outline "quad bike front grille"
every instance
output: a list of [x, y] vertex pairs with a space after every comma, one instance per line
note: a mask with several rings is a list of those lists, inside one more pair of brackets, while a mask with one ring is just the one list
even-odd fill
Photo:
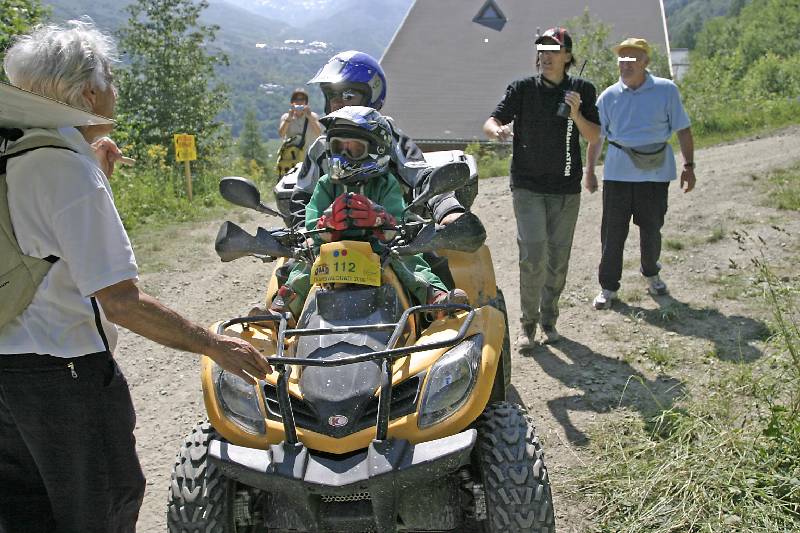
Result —
[[[297, 425], [326, 434], [331, 434], [326, 425], [342, 421], [338, 415], [330, 416], [325, 424], [321, 423], [312, 404], [292, 397], [289, 391], [289, 369], [296, 366], [311, 367], [335, 367], [372, 361], [380, 361], [382, 375], [380, 388], [384, 401], [378, 401], [374, 424], [376, 440], [381, 441], [388, 439], [388, 427], [390, 420], [411, 412], [415, 409], [422, 379], [419, 375], [406, 381], [416, 381], [416, 385], [406, 384], [414, 393], [413, 403], [410, 394], [402, 384], [392, 385], [393, 361], [414, 353], [455, 346], [464, 340], [475, 316], [475, 309], [465, 304], [450, 303], [412, 306], [405, 310], [397, 323], [356, 325], [322, 328], [288, 329], [286, 316], [262, 315], [232, 318], [217, 325], [217, 332], [222, 335], [230, 326], [259, 322], [277, 322], [276, 356], [266, 358], [278, 371], [277, 385], [263, 384], [268, 418], [283, 422], [286, 443], [298, 444], [296, 429]], [[337, 358], [310, 359], [310, 358], [285, 357], [286, 337], [358, 333], [373, 331], [383, 331], [391, 328], [392, 333], [384, 349]], [[411, 316], [429, 312], [444, 313], [466, 312], [467, 314], [455, 335], [450, 338], [419, 344], [396, 347], [402, 334], [407, 328]], [[359, 426], [370, 427], [374, 423], [364, 424], [368, 417], [362, 414], [350, 424], [353, 429], [338, 424], [335, 436], [339, 438], [358, 430]], [[398, 402], [397, 409], [392, 413], [394, 401]], [[284, 412], [293, 416], [281, 416]], [[402, 392], [394, 393], [395, 388]]]
[[322, 495], [321, 500], [325, 503], [344, 503], [368, 500], [371, 500], [371, 494], [368, 492], [361, 492], [357, 493], [343, 495]]
[[[425, 374], [421, 373], [406, 380], [392, 387], [391, 396], [390, 421], [415, 412], [420, 392], [420, 387]], [[305, 400], [290, 396], [291, 405], [296, 426], [325, 434], [329, 431], [318, 416], [312, 405]], [[375, 425], [377, 418], [379, 400], [378, 397], [373, 397], [365, 408], [361, 416], [352, 424], [351, 434]], [[277, 386], [265, 382], [264, 387], [264, 395], [268, 412], [268, 417], [273, 420], [281, 420]]]

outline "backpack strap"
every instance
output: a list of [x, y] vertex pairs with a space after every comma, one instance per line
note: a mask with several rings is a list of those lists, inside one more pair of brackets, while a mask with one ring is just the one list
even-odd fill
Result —
[[[0, 299], [4, 302], [0, 310], [0, 327], [4, 325], [17, 316], [29, 305], [40, 283], [51, 267], [59, 258], [52, 255], [42, 259], [23, 254], [13, 230], [8, 205], [6, 172], [8, 160], [34, 150], [46, 147], [76, 151], [64, 141], [52, 135], [36, 135], [15, 144], [0, 156], [0, 248], [3, 252], [0, 256]], [[18, 132], [1, 131], [4, 140], [20, 139]], [[102, 338], [104, 332], [100, 331]]]
[[[34, 135], [29, 138], [17, 143], [10, 149], [6, 150], [0, 158], [0, 179], [3, 181], [0, 184], [0, 192], [4, 193], [3, 197], [0, 201], [7, 201], [7, 187], [5, 174], [7, 170], [7, 160], [20, 156], [37, 149], [44, 148], [64, 149], [77, 153], [75, 149], [64, 141], [52, 135]], [[22, 137], [24, 131], [17, 129], [0, 129], [0, 137], [6, 140], [14, 141]], [[4, 217], [0, 217], [0, 223], [1, 229], [9, 235], [13, 235], [13, 229], [10, 222], [10, 217], [7, 221]], [[58, 256], [50, 255], [42, 259], [48, 263], [53, 264], [59, 260]]]
[[[6, 164], [7, 160], [24, 154], [31, 151], [42, 148], [48, 148], [65, 149], [77, 153], [73, 147], [65, 141], [52, 135], [33, 135], [14, 144], [11, 148], [5, 151], [0, 158], [0, 174], [6, 174]], [[2, 130], [2, 138], [10, 140], [14, 140], [13, 135], [6, 136], [9, 130]]]

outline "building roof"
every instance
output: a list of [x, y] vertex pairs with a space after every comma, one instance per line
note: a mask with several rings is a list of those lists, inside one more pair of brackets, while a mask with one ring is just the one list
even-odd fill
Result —
[[642, 37], [668, 53], [669, 49], [662, 0], [416, 0], [381, 59], [381, 64], [389, 80], [387, 100], [382, 112], [394, 117], [403, 131], [419, 142], [484, 140], [482, 125], [501, 99], [510, 81], [534, 74], [534, 40], [538, 28], [543, 31], [582, 14], [585, 8], [612, 28], [612, 42], [630, 36]]

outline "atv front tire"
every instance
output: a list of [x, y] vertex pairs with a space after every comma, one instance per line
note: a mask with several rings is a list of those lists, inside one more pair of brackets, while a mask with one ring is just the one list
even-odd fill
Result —
[[219, 438], [209, 422], [203, 422], [198, 424], [184, 440], [179, 452], [172, 472], [167, 515], [169, 533], [227, 533], [235, 530], [233, 526], [231, 492], [228, 487], [232, 482], [222, 477], [216, 466], [207, 462], [209, 440]]
[[489, 404], [477, 422], [478, 440], [476, 447], [476, 461], [480, 479], [484, 487], [486, 502], [486, 518], [483, 530], [487, 533], [555, 533], [555, 519], [550, 485], [547, 471], [543, 458], [543, 451], [531, 419], [521, 406], [508, 402], [496, 402]]
[[502, 347], [501, 358], [503, 366], [503, 378], [504, 388], [507, 389], [511, 384], [511, 355], [510, 334], [509, 329], [507, 308], [503, 292], [498, 286], [496, 290], [497, 292], [497, 309], [501, 311], [503, 315], [505, 325], [504, 334], [504, 338]]

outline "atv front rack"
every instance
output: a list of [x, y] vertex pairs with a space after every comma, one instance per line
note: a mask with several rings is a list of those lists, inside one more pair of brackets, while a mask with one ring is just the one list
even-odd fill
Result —
[[[261, 315], [234, 318], [221, 323], [217, 329], [217, 334], [223, 334], [228, 327], [239, 324], [278, 322], [276, 356], [266, 358], [278, 371], [277, 390], [278, 401], [284, 427], [286, 443], [297, 444], [296, 427], [289, 394], [287, 370], [293, 365], [306, 366], [332, 367], [378, 360], [382, 360], [382, 372], [376, 424], [376, 440], [383, 441], [387, 438], [390, 415], [390, 401], [392, 389], [392, 363], [397, 359], [412, 353], [454, 346], [463, 341], [474, 317], [475, 311], [471, 306], [462, 304], [434, 304], [416, 306], [407, 308], [397, 323], [391, 323], [307, 329], [287, 329], [287, 316]], [[386, 349], [337, 359], [329, 360], [284, 357], [286, 337], [338, 334], [393, 330]], [[455, 336], [445, 340], [403, 347], [394, 347], [407, 327], [409, 317], [413, 314], [432, 312], [441, 312], [452, 313], [463, 310], [468, 313]]]

